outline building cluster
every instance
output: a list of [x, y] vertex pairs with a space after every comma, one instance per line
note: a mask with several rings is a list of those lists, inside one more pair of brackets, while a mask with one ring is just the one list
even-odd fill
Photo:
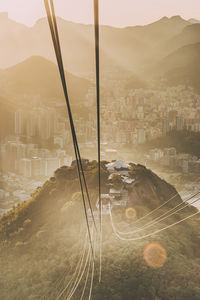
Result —
[[[129, 203], [129, 195], [127, 187], [130, 187], [135, 181], [135, 179], [130, 178], [129, 175], [129, 170], [130, 166], [121, 161], [116, 160], [106, 165], [107, 169], [110, 173], [109, 180], [111, 180], [113, 176], [119, 175], [121, 177], [123, 184], [121, 187], [115, 188], [113, 184], [114, 183], [109, 183], [108, 191], [109, 192], [105, 194], [101, 194], [102, 215], [108, 215], [110, 214], [110, 210], [114, 207], [127, 207]], [[93, 211], [94, 218], [98, 219], [100, 206], [100, 201], [99, 196], [96, 202], [96, 208], [98, 209]], [[92, 214], [90, 209], [88, 209], [88, 214], [89, 218], [92, 222]]]
[[[101, 113], [101, 132], [102, 140], [117, 147], [123, 144], [142, 144], [148, 141], [167, 134], [170, 130], [175, 129], [179, 131], [184, 129], [194, 131], [200, 131], [200, 96], [196, 94], [191, 88], [187, 88], [183, 86], [171, 87], [164, 90], [154, 89], [136, 89], [134, 90], [125, 88], [122, 83], [115, 80], [113, 83], [112, 94], [110, 91], [110, 81], [108, 92], [105, 87], [102, 92]], [[66, 147], [71, 141], [71, 136], [68, 122], [64, 112], [66, 108], [60, 104], [63, 107], [51, 108], [47, 108], [41, 105], [31, 110], [16, 110], [14, 117], [14, 126], [13, 135], [21, 137], [26, 137], [31, 141], [35, 140], [40, 141], [50, 141], [62, 148]], [[96, 97], [95, 90], [93, 87], [88, 91], [84, 104], [86, 113], [77, 112], [73, 113], [75, 126], [79, 142], [82, 143], [94, 142], [96, 139], [96, 112], [94, 111], [95, 97]]]
[[199, 175], [200, 175], [200, 160], [195, 156], [185, 153], [177, 153], [176, 149], [173, 147], [171, 148], [166, 148], [162, 150], [160, 149], [153, 149], [149, 151], [149, 160], [152, 161], [159, 163], [159, 165], [164, 166], [162, 167], [167, 167], [173, 170], [178, 170], [186, 174]]
[[4, 143], [0, 145], [1, 170], [5, 173], [10, 172], [21, 175], [28, 178], [35, 178], [48, 177], [53, 175], [54, 171], [58, 168], [63, 165], [70, 165], [73, 158], [66, 154], [66, 150], [58, 149], [51, 150], [44, 148], [39, 148], [37, 144], [27, 144], [23, 143], [18, 139], [12, 139], [14, 140], [9, 140]]
[[16, 136], [25, 136], [29, 138], [37, 137], [46, 140], [50, 139], [50, 137], [54, 135], [55, 128], [57, 124], [53, 124], [56, 119], [56, 114], [55, 116], [53, 110], [41, 108], [34, 108], [36, 109], [30, 111], [19, 109], [15, 111], [14, 120], [14, 132]]
[[140, 89], [130, 90], [126, 93], [120, 89], [116, 89], [114, 97], [108, 93], [104, 95], [104, 103], [101, 107], [102, 119], [102, 137], [104, 141], [109, 141], [116, 145], [123, 144], [142, 144], [149, 140], [166, 135], [170, 131], [174, 129], [178, 131], [185, 130], [196, 131], [200, 131], [200, 96], [195, 93], [193, 89], [183, 86], [178, 86], [160, 90], [152, 89]]
[[[29, 141], [34, 141], [36, 140], [41, 143], [50, 141], [51, 143], [59, 145], [62, 148], [69, 144], [71, 140], [71, 135], [70, 131], [69, 122], [67, 118], [64, 113], [65, 111], [65, 106], [62, 106], [62, 110], [58, 109], [50, 108], [46, 109], [43, 105], [39, 107], [31, 110], [31, 112], [24, 110], [20, 109], [15, 111], [14, 118], [14, 122], [13, 135], [18, 137], [25, 138]], [[74, 113], [74, 121], [77, 134], [79, 141], [83, 143], [94, 140], [96, 136], [96, 121], [92, 112], [88, 112], [85, 117], [78, 116], [78, 114]]]
[[[114, 77], [112, 72], [102, 78], [101, 103], [101, 132], [102, 158], [104, 151], [106, 159], [117, 159], [120, 146], [143, 144], [147, 141], [166, 135], [170, 131], [174, 129], [179, 131], [183, 130], [200, 131], [200, 97], [190, 88], [183, 86], [167, 88], [144, 88], [132, 89], [127, 86], [127, 78], [121, 79], [121, 75]], [[27, 95], [21, 101], [21, 109], [16, 110], [10, 123], [13, 124], [13, 131], [10, 136], [1, 141], [0, 150], [1, 171], [4, 177], [3, 181], [10, 183], [8, 189], [0, 191], [0, 199], [6, 199], [5, 203], [9, 202], [10, 207], [18, 199], [25, 199], [35, 188], [34, 184], [39, 180], [44, 181], [46, 177], [52, 176], [55, 170], [63, 165], [70, 165], [72, 160], [71, 156], [72, 144], [71, 133], [63, 99], [53, 99], [48, 106], [41, 100], [40, 96], [33, 98], [30, 102], [26, 101]], [[93, 85], [88, 91], [81, 107], [73, 109], [73, 115], [78, 141], [88, 149], [96, 147], [96, 137], [97, 133], [96, 122], [96, 91]], [[175, 149], [153, 149], [149, 154], [150, 160], [171, 168], [178, 168], [185, 173], [200, 173], [200, 163], [197, 158], [186, 154], [177, 154]], [[109, 193], [103, 197], [112, 199], [113, 204], [117, 196], [113, 197], [111, 188]], [[120, 197], [123, 201], [125, 197], [121, 193]], [[91, 74], [91, 79], [96, 77]], [[24, 191], [24, 186], [29, 187]], [[12, 186], [15, 193], [13, 195]]]
[[11, 208], [19, 203], [27, 200], [30, 199], [30, 195], [40, 186], [42, 186], [43, 182], [43, 180], [39, 181], [34, 178], [25, 177], [22, 175], [16, 174], [9, 172], [6, 175], [3, 171], [3, 173], [0, 173], [0, 179], [1, 183], [5, 183], [1, 185], [0, 194], [0, 215], [10, 210]]
[[165, 135], [170, 131], [174, 129], [178, 131], [187, 130], [187, 131], [200, 132], [200, 111], [199, 107], [200, 103], [200, 96], [195, 93], [191, 88], [187, 88], [187, 89], [183, 86], [179, 86], [177, 87], [168, 89], [169, 97], [163, 101], [163, 108], [165, 111], [162, 122], [162, 134]]
[[[200, 131], [200, 97], [192, 89], [181, 86], [157, 90], [151, 89], [126, 89], [121, 82], [109, 79], [109, 89], [104, 88], [102, 92], [101, 115], [101, 139], [102, 143], [112, 145], [112, 150], [118, 149], [122, 144], [131, 145], [142, 144], [149, 140], [165, 135], [174, 128], [179, 131], [184, 129], [195, 131]], [[64, 164], [69, 164], [70, 158], [65, 149], [69, 148], [71, 144], [71, 136], [69, 124], [64, 113], [64, 107], [62, 103], [57, 103], [56, 109], [53, 107], [46, 108], [44, 104], [40, 104], [30, 111], [26, 108], [15, 111], [14, 120], [13, 137], [7, 137], [0, 148], [0, 152], [3, 170], [32, 178], [51, 176], [55, 170]], [[85, 104], [87, 114], [80, 114], [76, 111], [74, 115], [74, 121], [79, 143], [82, 143], [89, 146], [94, 146], [96, 142], [96, 115], [93, 111], [93, 107], [95, 96], [95, 90], [93, 86], [88, 92]], [[198, 170], [199, 162], [185, 154], [167, 155], [160, 150], [152, 150], [156, 159], [161, 155], [163, 165], [171, 165], [180, 166], [186, 173], [192, 170]], [[112, 94], [110, 91], [110, 85], [112, 85]], [[178, 160], [174, 165], [173, 159]]]

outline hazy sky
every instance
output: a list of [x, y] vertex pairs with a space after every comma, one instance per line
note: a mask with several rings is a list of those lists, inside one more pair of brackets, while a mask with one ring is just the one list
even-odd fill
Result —
[[[123, 26], [150, 23], [164, 16], [180, 15], [187, 19], [192, 17], [200, 19], [200, 0], [99, 0], [100, 8], [101, 23], [116, 26]], [[45, 14], [43, 0], [0, 0], [0, 12], [8, 11], [10, 18], [18, 21], [30, 26], [34, 24], [37, 19], [43, 17]], [[56, 10], [56, 14], [68, 20], [84, 23], [92, 23], [93, 19], [93, 0], [54, 0]]]

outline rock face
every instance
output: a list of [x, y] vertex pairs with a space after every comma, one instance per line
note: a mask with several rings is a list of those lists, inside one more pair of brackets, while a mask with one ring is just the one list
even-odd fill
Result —
[[[153, 208], [161, 204], [169, 199], [173, 197], [173, 201], [172, 206], [182, 201], [181, 199], [176, 190], [176, 189], [165, 181], [161, 179], [155, 174], [141, 165], [130, 164], [126, 164], [120, 161], [115, 161], [111, 163], [105, 165], [107, 169], [110, 174], [109, 178], [110, 192], [112, 191], [112, 187], [116, 186], [120, 187], [121, 199], [126, 198], [127, 202], [126, 206], [134, 206], [136, 205], [145, 206], [148, 208]], [[123, 196], [124, 193], [127, 196]], [[168, 205], [171, 206], [171, 203]]]
[[[69, 167], [63, 167], [57, 170], [54, 176], [35, 192], [32, 198], [6, 214], [0, 219], [0, 270], [1, 297], [6, 300], [27, 299], [40, 299], [45, 296], [47, 300], [56, 299], [60, 290], [64, 289], [72, 276], [83, 251], [86, 233], [82, 202], [77, 174], [76, 164]], [[132, 243], [119, 242], [112, 232], [109, 216], [103, 216], [103, 252], [102, 268], [103, 280], [101, 285], [98, 284], [98, 267], [96, 262], [93, 299], [98, 300], [134, 299], [139, 300], [160, 299], [167, 300], [200, 299], [199, 282], [200, 278], [199, 253], [199, 219], [196, 218], [151, 238]], [[102, 186], [102, 193], [112, 198], [112, 205], [116, 208], [114, 214], [116, 225], [120, 230], [126, 222], [126, 227], [134, 228], [131, 223], [124, 218], [124, 213], [128, 207], [133, 207], [138, 211], [137, 217], [139, 218], [171, 197], [175, 196], [174, 200], [164, 207], [161, 212], [165, 212], [181, 200], [175, 189], [152, 172], [143, 166], [131, 163], [127, 165], [117, 162], [111, 162], [115, 166], [112, 171], [108, 168], [109, 162], [101, 162]], [[98, 194], [97, 182], [98, 166], [96, 161], [83, 161], [84, 168], [93, 208], [98, 218], [97, 204]], [[149, 258], [142, 259], [143, 248], [147, 253], [149, 241], [153, 250], [157, 244], [166, 256], [164, 261], [157, 270], [147, 264]], [[156, 229], [178, 220], [197, 211], [190, 207], [169, 220], [163, 221]], [[83, 279], [73, 299], [80, 299], [84, 283]], [[68, 294], [64, 294], [60, 299], [65, 299]], [[158, 266], [157, 260], [154, 265]], [[67, 269], [69, 274], [65, 275]]]
[[173, 201], [172, 205], [170, 202], [169, 206], [173, 206], [174, 205], [178, 203], [176, 202], [181, 202], [181, 199], [179, 195], [174, 187], [158, 177], [158, 176], [145, 168], [141, 166], [140, 167], [143, 173], [143, 175], [138, 177], [136, 181], [135, 181], [131, 192], [134, 197], [133, 203], [141, 204], [150, 208], [155, 208], [155, 207], [160, 205], [164, 202], [173, 197]]

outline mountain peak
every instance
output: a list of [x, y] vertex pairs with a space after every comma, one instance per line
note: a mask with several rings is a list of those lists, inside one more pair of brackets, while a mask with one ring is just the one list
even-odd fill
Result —
[[169, 19], [174, 20], [185, 20], [179, 15], [174, 15], [176, 16], [173, 16]]
[[171, 21], [176, 22], [190, 22], [188, 21], [187, 21], [184, 19], [179, 15], [177, 15], [170, 17], [170, 18], [166, 16], [162, 17], [159, 21], [160, 22], [173, 22]]
[[169, 19], [169, 18], [165, 16], [161, 18], [160, 21], [168, 21]]
[[169, 18], [169, 21], [174, 22], [172, 23], [180, 24], [178, 23], [183, 24], [184, 23], [189, 25], [190, 23], [190, 22], [186, 20], [182, 17], [179, 15], [174, 15], [176, 16], [171, 16], [173, 17]]
[[[67, 25], [74, 24], [78, 24], [80, 23], [73, 22], [65, 19], [59, 16], [56, 16], [57, 22], [57, 23], [64, 24], [69, 24]], [[41, 17], [43, 18], [39, 18], [38, 21], [37, 19], [34, 25], [33, 24], [33, 28], [35, 26], [40, 26], [47, 22], [47, 18], [45, 17]]]
[[[61, 88], [61, 84], [57, 65], [51, 61], [41, 56], [32, 56], [14, 66], [4, 69], [0, 77], [0, 80], [6, 82], [4, 87], [5, 93], [11, 97], [14, 97], [11, 95], [40, 95], [41, 99], [58, 98], [63, 97], [63, 93]], [[88, 90], [91, 86], [91, 84], [89, 81], [73, 75], [67, 72], [67, 76], [68, 86], [70, 91], [72, 102], [76, 100], [76, 104], [81, 102], [83, 98], [87, 94]], [[9, 88], [8, 90], [7, 84], [9, 84]]]
[[34, 55], [36, 56], [31, 56], [24, 60], [24, 63], [41, 63], [39, 64], [43, 63], [46, 63], [53, 64], [53, 62], [44, 57], [39, 55]]
[[41, 56], [32, 56], [30, 57], [29, 57], [17, 64], [6, 69], [4, 70], [9, 70], [30, 69], [28, 68], [34, 69], [38, 69], [38, 66], [41, 69], [52, 67], [53, 67], [57, 66], [51, 61]]

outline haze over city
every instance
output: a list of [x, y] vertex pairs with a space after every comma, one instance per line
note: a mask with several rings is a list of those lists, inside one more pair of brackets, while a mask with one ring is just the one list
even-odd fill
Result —
[[200, 236], [199, 232], [200, 208], [200, 1], [193, 0], [29, 0], [0, 0], [0, 237], [0, 300], [134, 300], [200, 300]]

